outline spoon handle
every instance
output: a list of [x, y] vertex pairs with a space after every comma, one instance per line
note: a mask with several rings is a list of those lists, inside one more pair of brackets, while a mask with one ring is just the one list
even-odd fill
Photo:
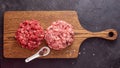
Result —
[[29, 62], [34, 59], [40, 57], [40, 55], [36, 53], [36, 54], [33, 55], [25, 59], [26, 64], [28, 62]]

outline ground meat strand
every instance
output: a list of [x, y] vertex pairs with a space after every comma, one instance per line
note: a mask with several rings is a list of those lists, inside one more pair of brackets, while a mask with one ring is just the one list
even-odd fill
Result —
[[28, 21], [28, 20], [21, 23], [20, 24], [20, 25], [16, 33], [15, 32], [15, 37], [20, 45], [24, 48], [26, 48], [32, 50], [36, 48], [41, 44], [43, 39], [44, 39], [44, 31], [42, 27], [40, 25], [38, 21], [34, 20]]
[[67, 23], [67, 22], [59, 20], [60, 21], [53, 22], [52, 25], [47, 28], [45, 32], [45, 39], [48, 44], [49, 47], [55, 50], [61, 50], [71, 45], [73, 41], [73, 38], [74, 34], [72, 25]]

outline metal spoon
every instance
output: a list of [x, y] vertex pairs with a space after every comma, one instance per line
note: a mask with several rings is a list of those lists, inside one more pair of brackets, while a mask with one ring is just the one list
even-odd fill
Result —
[[50, 53], [50, 48], [45, 46], [46, 47], [42, 47], [38, 52], [31, 56], [25, 59], [26, 64], [28, 62], [29, 62], [34, 59], [39, 57], [46, 56]]

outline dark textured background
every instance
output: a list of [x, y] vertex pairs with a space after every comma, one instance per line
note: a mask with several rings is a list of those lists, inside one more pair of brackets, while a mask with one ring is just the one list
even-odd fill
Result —
[[1, 67], [4, 68], [44, 68], [120, 68], [120, 36], [118, 36], [118, 39], [114, 41], [110, 41], [102, 39], [96, 38], [87, 39], [82, 45], [80, 49], [81, 52], [80, 53], [79, 57], [76, 59], [36, 59], [33, 61], [29, 63], [25, 63], [24, 60], [25, 59], [7, 59], [3, 58], [2, 51], [3, 53], [3, 39], [2, 41], [3, 35], [3, 13], [6, 11], [11, 10], [39, 10], [37, 11], [46, 10], [61, 10], [59, 11], [66, 10], [74, 10], [78, 12], [79, 19], [83, 27], [91, 31], [100, 31], [105, 29], [112, 28], [116, 29], [118, 32], [119, 35], [120, 33], [120, 0], [0, 0], [0, 46], [0, 59]]

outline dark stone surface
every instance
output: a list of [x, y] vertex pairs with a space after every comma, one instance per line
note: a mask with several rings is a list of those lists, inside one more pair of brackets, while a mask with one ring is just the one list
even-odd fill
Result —
[[120, 33], [120, 0], [0, 0], [0, 46], [0, 59], [1, 67], [4, 68], [44, 68], [120, 68], [120, 36], [118, 36], [118, 39], [114, 41], [110, 41], [102, 39], [96, 38], [87, 39], [82, 45], [80, 49], [81, 53], [77, 59], [36, 59], [33, 61], [29, 63], [25, 63], [24, 60], [25, 59], [7, 59], [3, 58], [3, 50], [2, 44], [3, 46], [3, 39], [2, 41], [3, 35], [3, 14], [5, 11], [12, 10], [10, 11], [15, 10], [37, 10], [39, 11], [44, 10], [66, 10], [74, 10], [78, 12], [79, 19], [83, 27], [91, 31], [100, 31], [105, 29], [112, 28], [116, 29], [118, 32], [119, 35]]

